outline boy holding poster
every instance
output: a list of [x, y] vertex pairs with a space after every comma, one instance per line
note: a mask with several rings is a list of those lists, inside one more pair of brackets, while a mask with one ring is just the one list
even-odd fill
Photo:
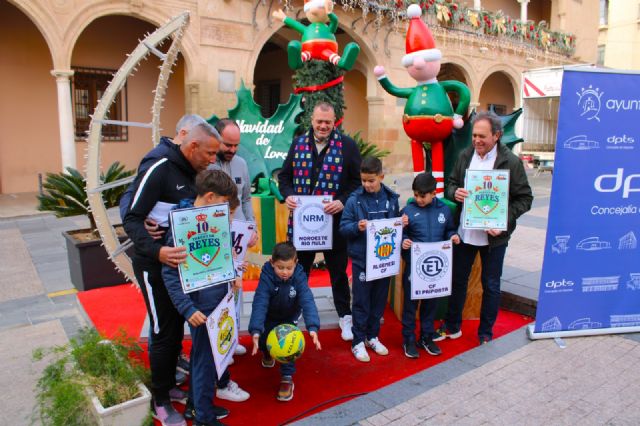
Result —
[[[218, 419], [228, 416], [228, 410], [212, 405], [217, 377], [209, 336], [205, 325], [208, 317], [228, 292], [228, 287], [226, 283], [209, 287], [188, 294], [184, 293], [177, 268], [164, 265], [162, 271], [163, 279], [169, 295], [178, 312], [188, 320], [192, 339], [191, 360], [191, 381], [190, 388], [195, 408], [195, 416], [194, 425], [212, 425], [219, 424]], [[185, 200], [181, 201], [177, 208], [202, 207], [210, 205], [224, 203], [237, 198], [237, 187], [230, 177], [223, 172], [206, 170], [198, 174], [195, 181], [197, 194], [195, 201]], [[173, 234], [169, 233], [166, 246], [174, 246]]]
[[[307, 277], [302, 266], [298, 262], [296, 250], [290, 242], [282, 242], [275, 245], [272, 251], [271, 260], [263, 265], [252, 305], [252, 311], [248, 329], [253, 338], [252, 356], [260, 349], [263, 354], [261, 363], [264, 368], [272, 368], [275, 364], [275, 359], [271, 357], [266, 344], [268, 334], [277, 326], [281, 324], [295, 324], [302, 313], [307, 329], [317, 350], [321, 349], [317, 332], [320, 326], [320, 321], [313, 294], [308, 286]], [[290, 401], [293, 397], [294, 385], [292, 377], [295, 372], [295, 361], [280, 364], [281, 382], [276, 398], [280, 401]]]
[[388, 350], [379, 340], [380, 320], [384, 312], [390, 282], [390, 278], [384, 278], [372, 281], [367, 281], [365, 272], [367, 251], [366, 237], [367, 221], [372, 220], [399, 217], [398, 195], [382, 183], [384, 177], [381, 160], [374, 157], [365, 157], [362, 162], [360, 171], [362, 186], [353, 192], [347, 201], [340, 224], [340, 232], [347, 240], [349, 256], [352, 260], [353, 330], [352, 352], [357, 360], [363, 362], [369, 362], [370, 360], [366, 347], [373, 349], [378, 355], [388, 355]]
[[[402, 321], [403, 347], [405, 355], [409, 358], [419, 358], [418, 346], [423, 348], [431, 355], [441, 355], [441, 349], [433, 342], [434, 332], [434, 322], [439, 298], [434, 298], [419, 300], [412, 300], [410, 279], [411, 265], [411, 248], [412, 242], [436, 242], [451, 239], [454, 244], [459, 244], [460, 240], [450, 208], [436, 197], [436, 189], [437, 181], [431, 174], [421, 173], [415, 177], [412, 186], [414, 198], [402, 211], [403, 218], [407, 216], [408, 224], [403, 231], [402, 253], [405, 264], [402, 280], [403, 284], [404, 299]], [[420, 301], [420, 337], [416, 346], [415, 329], [416, 310]]]

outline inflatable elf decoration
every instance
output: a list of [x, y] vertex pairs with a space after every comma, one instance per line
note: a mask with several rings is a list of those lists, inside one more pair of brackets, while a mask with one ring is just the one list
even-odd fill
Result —
[[302, 42], [293, 39], [288, 45], [288, 62], [291, 69], [296, 70], [302, 67], [304, 61], [315, 59], [330, 62], [347, 71], [353, 67], [360, 50], [359, 46], [354, 42], [348, 43], [344, 50], [342, 58], [338, 54], [338, 45], [334, 34], [338, 27], [338, 18], [333, 12], [333, 0], [305, 0], [304, 5], [305, 16], [311, 23], [307, 26], [289, 17], [281, 10], [274, 11], [272, 16], [283, 21], [285, 25], [302, 34]]
[[[470, 100], [470, 92], [467, 86], [457, 81], [446, 81], [438, 82], [436, 78], [440, 70], [441, 51], [437, 49], [432, 35], [426, 24], [420, 19], [422, 9], [415, 3], [406, 10], [410, 21], [406, 37], [406, 53], [401, 62], [411, 77], [418, 83], [415, 88], [400, 88], [392, 84], [385, 74], [384, 66], [375, 66], [374, 72], [383, 88], [394, 96], [408, 99], [404, 110], [403, 125], [405, 132], [411, 139], [414, 173], [424, 172], [425, 162], [423, 143], [430, 142], [432, 155], [432, 173], [437, 181], [437, 196], [443, 198], [444, 186], [444, 152], [443, 143], [450, 135], [453, 128], [460, 129], [464, 124], [462, 117], [467, 111]], [[459, 104], [454, 112], [447, 92], [456, 92], [459, 96]]]

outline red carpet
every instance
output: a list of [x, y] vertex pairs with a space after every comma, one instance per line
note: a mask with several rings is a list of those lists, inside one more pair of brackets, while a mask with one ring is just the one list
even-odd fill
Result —
[[[249, 355], [238, 357], [231, 368], [232, 378], [251, 394], [251, 398], [243, 403], [222, 401], [218, 404], [231, 410], [231, 415], [223, 421], [230, 425], [274, 425], [281, 424], [327, 401], [346, 395], [373, 391], [439, 363], [477, 346], [476, 333], [478, 321], [465, 321], [462, 328], [464, 337], [456, 340], [444, 340], [440, 345], [444, 353], [436, 358], [421, 351], [419, 360], [406, 359], [402, 351], [401, 324], [388, 308], [379, 338], [390, 349], [390, 354], [384, 358], [370, 352], [372, 360], [369, 364], [357, 362], [350, 352], [350, 343], [342, 341], [338, 330], [322, 330], [319, 334], [323, 350], [315, 351], [307, 335], [307, 349], [297, 364], [297, 372], [294, 377], [295, 387], [294, 399], [286, 403], [278, 402], [275, 398], [279, 383], [279, 373], [277, 368], [267, 369], [261, 367], [259, 354], [253, 357]], [[114, 287], [79, 293], [78, 297], [85, 310], [99, 331], [109, 336], [123, 326], [131, 335], [139, 335], [145, 316], [143, 299], [136, 289], [129, 285]], [[494, 331], [496, 339], [531, 322], [531, 318], [501, 310]], [[348, 400], [344, 398], [331, 403], [323, 405], [315, 411], [320, 411]], [[240, 341], [249, 349], [249, 336], [243, 336]], [[185, 350], [190, 349], [190, 342], [185, 342]]]

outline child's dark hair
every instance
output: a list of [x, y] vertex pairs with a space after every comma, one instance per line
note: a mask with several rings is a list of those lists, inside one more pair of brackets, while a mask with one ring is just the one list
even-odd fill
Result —
[[416, 193], [422, 196], [429, 193], [436, 191], [437, 184], [436, 180], [431, 173], [421, 173], [415, 177], [412, 186], [412, 190]]
[[196, 191], [198, 196], [202, 196], [209, 192], [212, 192], [217, 195], [226, 197], [230, 200], [238, 197], [236, 184], [233, 181], [226, 173], [220, 170], [205, 170], [198, 173], [195, 180]]
[[360, 172], [363, 173], [370, 174], [381, 175], [383, 170], [381, 161], [379, 158], [372, 156], [368, 156], [363, 158], [361, 163]]
[[275, 262], [280, 260], [285, 261], [291, 260], [297, 258], [297, 252], [295, 248], [291, 242], [280, 242], [275, 245], [272, 250], [272, 261]]

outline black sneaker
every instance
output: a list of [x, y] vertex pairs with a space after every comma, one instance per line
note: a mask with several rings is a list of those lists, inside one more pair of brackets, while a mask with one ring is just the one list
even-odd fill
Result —
[[[195, 408], [191, 400], [187, 400], [186, 408], [183, 415], [186, 420], [195, 420], [196, 417]], [[230, 412], [226, 408], [214, 405], [213, 408], [217, 420], [222, 419], [228, 416]]]
[[419, 341], [419, 345], [425, 349], [427, 353], [434, 356], [441, 355], [442, 351], [441, 350], [435, 342], [431, 338], [427, 339], [426, 340], [423, 336]]
[[405, 342], [403, 345], [404, 353], [406, 357], [411, 358], [419, 358], [419, 353], [415, 341], [411, 341], [409, 342]]
[[482, 345], [480, 346], [487, 344], [492, 340], [490, 337], [486, 336], [480, 336], [479, 339], [479, 345]]

